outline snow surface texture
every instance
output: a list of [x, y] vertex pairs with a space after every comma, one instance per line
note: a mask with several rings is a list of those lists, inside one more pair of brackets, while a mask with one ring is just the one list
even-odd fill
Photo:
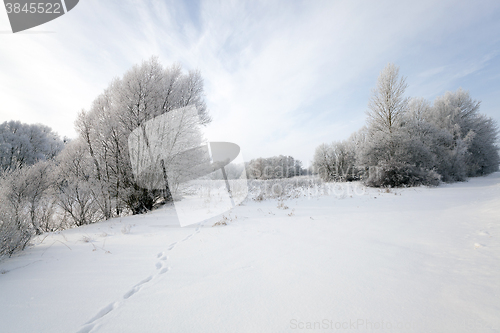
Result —
[[196, 225], [180, 228], [172, 206], [144, 215], [122, 218], [57, 233], [46, 234], [36, 239], [34, 246], [0, 263], [0, 332], [311, 332], [375, 331], [383, 332], [500, 332], [500, 172], [489, 176], [435, 188], [382, 189], [348, 190], [349, 184], [329, 195], [292, 196], [288, 199], [249, 200], [225, 214]]

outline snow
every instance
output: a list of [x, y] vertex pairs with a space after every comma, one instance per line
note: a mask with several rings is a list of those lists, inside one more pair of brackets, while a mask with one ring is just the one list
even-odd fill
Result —
[[249, 332], [368, 331], [391, 332], [500, 332], [500, 172], [486, 177], [471, 179], [467, 182], [442, 185], [436, 188], [378, 189], [350, 192], [344, 183], [345, 194], [338, 191], [330, 195], [305, 196], [285, 200], [283, 204], [276, 200], [248, 201], [224, 214], [226, 225], [212, 227], [222, 216], [212, 218], [200, 224], [180, 228], [173, 206], [142, 215], [121, 218], [38, 237], [33, 247], [0, 262], [0, 332]]

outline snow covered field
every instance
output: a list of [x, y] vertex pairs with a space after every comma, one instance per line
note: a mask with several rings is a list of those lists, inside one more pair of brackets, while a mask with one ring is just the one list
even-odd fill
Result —
[[[230, 212], [201, 224], [180, 228], [172, 206], [145, 215], [122, 218], [39, 237], [35, 246], [0, 263], [0, 332], [345, 332], [369, 331], [382, 332], [500, 332], [500, 172], [489, 176], [435, 188], [416, 188], [389, 190], [365, 189], [363, 193], [338, 192], [334, 194], [286, 200], [247, 201]], [[228, 225], [211, 227], [216, 223], [224, 220]]]

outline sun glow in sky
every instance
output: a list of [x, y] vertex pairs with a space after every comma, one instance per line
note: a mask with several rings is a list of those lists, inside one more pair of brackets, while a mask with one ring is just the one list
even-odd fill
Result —
[[178, 61], [185, 70], [199, 69], [205, 81], [206, 100], [214, 121], [206, 128], [207, 139], [214, 141], [230, 141], [240, 145], [245, 159], [283, 154], [293, 156], [308, 164], [316, 147], [321, 143], [345, 139], [364, 124], [368, 99], [379, 73], [388, 62], [397, 63], [408, 84], [407, 96], [424, 97], [432, 101], [437, 96], [461, 87], [471, 92], [471, 97], [482, 101], [482, 112], [500, 122], [500, 1], [360, 1], [180, 1], [82, 0], [71, 12], [53, 21], [23, 32], [12, 34], [5, 10], [0, 9], [0, 122], [11, 120], [48, 125], [62, 136], [76, 137], [73, 123], [80, 109], [88, 109], [93, 101], [108, 85], [114, 77], [122, 76], [133, 65], [156, 55], [166, 67]]

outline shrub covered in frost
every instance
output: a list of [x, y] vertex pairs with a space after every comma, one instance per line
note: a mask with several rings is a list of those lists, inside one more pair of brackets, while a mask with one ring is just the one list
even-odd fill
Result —
[[400, 187], [425, 185], [430, 186], [438, 186], [441, 178], [439, 174], [432, 170], [428, 170], [407, 164], [398, 162], [389, 163], [383, 162], [379, 166], [370, 168], [368, 179], [366, 181], [366, 185], [374, 187]]

